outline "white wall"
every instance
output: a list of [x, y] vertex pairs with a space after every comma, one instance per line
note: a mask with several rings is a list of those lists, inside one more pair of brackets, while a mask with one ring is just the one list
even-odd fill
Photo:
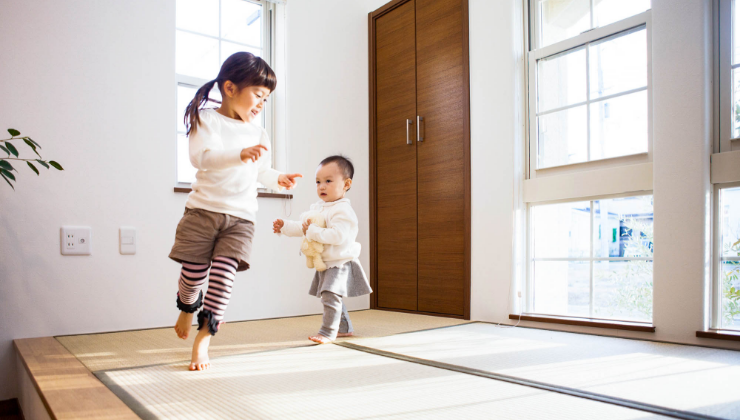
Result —
[[472, 214], [471, 257], [471, 319], [508, 323], [510, 296], [515, 294], [511, 287], [513, 275], [513, 249], [516, 180], [517, 167], [524, 162], [516, 147], [523, 147], [522, 133], [524, 104], [521, 100], [523, 69], [522, 10], [518, 1], [499, 1], [469, 0], [471, 135], [471, 210]]

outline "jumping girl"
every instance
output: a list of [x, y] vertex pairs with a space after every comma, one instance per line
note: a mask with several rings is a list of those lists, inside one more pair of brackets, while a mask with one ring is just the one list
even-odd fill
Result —
[[[300, 174], [283, 174], [271, 168], [269, 139], [265, 130], [252, 122], [257, 118], [269, 96], [276, 86], [276, 75], [264, 60], [247, 52], [239, 52], [232, 55], [223, 63], [217, 78], [202, 86], [187, 107], [184, 117], [189, 143], [190, 162], [198, 171], [187, 201], [185, 212], [177, 227], [175, 242], [169, 257], [182, 264], [177, 301], [177, 306], [181, 312], [174, 328], [178, 336], [184, 340], [188, 337], [195, 312], [203, 306], [198, 315], [198, 333], [194, 342], [189, 370], [204, 370], [210, 367], [207, 350], [212, 336], [218, 331], [230, 298], [236, 272], [248, 270], [257, 209], [257, 182], [276, 190], [293, 188]], [[216, 84], [222, 96], [220, 107], [216, 109], [201, 109], [210, 100], [208, 94]], [[205, 298], [201, 290], [207, 279], [208, 286]]]

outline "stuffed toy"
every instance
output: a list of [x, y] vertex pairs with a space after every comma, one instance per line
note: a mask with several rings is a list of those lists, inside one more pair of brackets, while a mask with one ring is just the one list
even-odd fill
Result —
[[[302, 253], [306, 256], [308, 268], [316, 268], [316, 270], [322, 272], [327, 269], [326, 264], [324, 263], [321, 255], [324, 250], [324, 244], [310, 240], [304, 236], [301, 248]], [[311, 220], [311, 224], [323, 228], [327, 227], [324, 217], [319, 213], [314, 213], [312, 214], [305, 214], [301, 221], [306, 224], [308, 220]]]

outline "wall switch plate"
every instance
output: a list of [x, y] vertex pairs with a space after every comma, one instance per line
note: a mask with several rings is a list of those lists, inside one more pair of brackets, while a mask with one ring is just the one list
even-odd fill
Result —
[[119, 230], [119, 247], [121, 255], [132, 255], [136, 254], [136, 229], [132, 227], [121, 227]]
[[60, 231], [60, 237], [61, 255], [91, 255], [92, 246], [91, 241], [91, 227], [63, 226]]

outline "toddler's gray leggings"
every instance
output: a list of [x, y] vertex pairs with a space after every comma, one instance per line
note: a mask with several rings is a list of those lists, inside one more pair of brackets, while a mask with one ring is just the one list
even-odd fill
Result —
[[332, 340], [335, 340], [338, 332], [345, 333], [352, 332], [353, 330], [350, 318], [347, 309], [342, 300], [342, 297], [334, 293], [326, 291], [321, 293], [321, 301], [324, 306], [322, 327], [318, 333]]

